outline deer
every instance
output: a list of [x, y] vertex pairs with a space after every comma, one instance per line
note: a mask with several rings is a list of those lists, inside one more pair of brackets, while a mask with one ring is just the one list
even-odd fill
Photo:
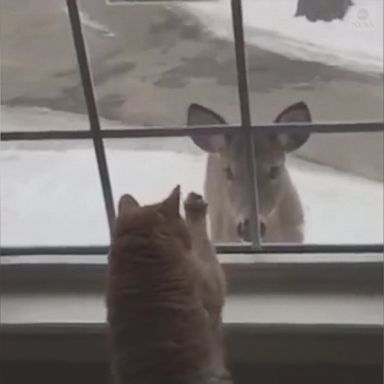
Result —
[[[211, 240], [216, 243], [229, 242], [251, 242], [251, 230], [250, 221], [252, 204], [249, 190], [247, 164], [244, 135], [231, 133], [209, 135], [191, 134], [191, 139], [202, 150], [208, 153], [204, 186], [204, 197], [208, 203], [208, 212]], [[296, 150], [306, 143], [309, 138], [310, 134], [306, 132], [285, 132], [283, 133], [259, 133], [253, 135], [256, 172], [255, 186], [259, 202], [259, 226], [262, 241], [266, 243], [302, 243], [304, 239], [304, 210], [297, 190], [293, 183], [286, 165], [286, 155]], [[194, 103], [189, 106], [187, 113], [187, 126], [216, 125], [226, 124], [225, 118], [208, 108], [199, 104]], [[274, 123], [312, 122], [311, 113], [306, 103], [302, 101], [286, 107], [275, 119]]]

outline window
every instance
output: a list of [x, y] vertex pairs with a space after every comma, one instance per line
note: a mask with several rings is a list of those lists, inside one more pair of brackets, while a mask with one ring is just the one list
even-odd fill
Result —
[[[254, 383], [253, 374], [265, 364], [273, 374], [278, 366], [313, 375], [314, 363], [321, 373], [330, 365], [343, 367], [351, 377], [351, 366], [373, 374], [382, 361], [383, 285], [383, 89], [381, 45], [382, 33], [382, 1], [355, 1], [347, 23], [320, 21], [329, 16], [298, 6], [307, 0], [273, 0], [266, 0], [168, 1], [154, 0], [142, 5], [128, 0], [80, 0], [54, 1], [6, 0], [2, 2], [2, 73], [0, 223], [1, 304], [0, 333], [2, 344], [0, 359], [20, 370], [19, 361], [48, 362], [104, 362], [106, 357], [104, 288], [106, 260], [117, 200], [122, 193], [132, 193], [142, 204], [162, 199], [177, 182], [185, 193], [191, 190], [203, 193], [210, 147], [220, 144], [219, 173], [223, 178], [207, 199], [220, 212], [229, 205], [232, 221], [224, 237], [211, 221], [211, 230], [228, 282], [228, 295], [223, 316], [236, 383], [246, 378]], [[267, 219], [274, 209], [285, 170], [283, 163], [298, 194], [305, 219], [304, 242], [289, 232], [291, 244], [275, 234], [271, 241]], [[230, 201], [217, 201], [221, 191], [230, 194]], [[286, 217], [300, 218], [300, 210], [292, 210]]]
[[[202, 48], [197, 49], [194, 41], [204, 38], [192, 17], [183, 25], [178, 23], [177, 13], [186, 11], [173, 4], [174, 12], [167, 13], [158, 5], [132, 6], [131, 11], [144, 23], [137, 26], [138, 31], [150, 28], [151, 39], [147, 36], [139, 43], [123, 29], [127, 5], [115, 5], [106, 11], [106, 18], [111, 17], [118, 37], [111, 39], [115, 33], [94, 20], [88, 14], [102, 12], [100, 4], [94, 8], [94, 2], [67, 0], [68, 12], [85, 101], [82, 96], [76, 69], [56, 71], [53, 84], [68, 83], [59, 108], [78, 113], [88, 112], [90, 130], [86, 129], [85, 122], [69, 130], [58, 112], [54, 125], [45, 129], [38, 128], [42, 115], [35, 117], [26, 106], [23, 117], [13, 115], [12, 107], [25, 100], [47, 107], [48, 100], [59, 100], [58, 96], [35, 99], [8, 91], [2, 119], [5, 126], [18, 119], [27, 124], [36, 118], [36, 130], [8, 130], [2, 132], [4, 167], [2, 189], [2, 255], [103, 254], [107, 253], [108, 231], [112, 230], [117, 196], [124, 191], [137, 192], [139, 198], [148, 201], [165, 194], [167, 188], [179, 180], [185, 188], [203, 191], [206, 154], [190, 141], [190, 136], [208, 140], [226, 136], [241, 143], [242, 162], [231, 156], [223, 171], [232, 187], [231, 207], [239, 206], [233, 228], [242, 241], [218, 238], [218, 249], [225, 253], [290, 252], [381, 252], [383, 239], [382, 198], [382, 182], [341, 174], [320, 164], [325, 157], [334, 157], [337, 168], [344, 170], [355, 157], [356, 145], [363, 142], [361, 152], [371, 148], [380, 151], [379, 141], [382, 136], [382, 95], [372, 95], [375, 105], [359, 108], [366, 101], [360, 99], [358, 75], [317, 67], [315, 63], [302, 68], [304, 80], [295, 79], [284, 89], [267, 81], [277, 73], [284, 77], [288, 71], [297, 76], [299, 62], [286, 59], [277, 60], [276, 68], [269, 68], [266, 63], [267, 58], [277, 54], [272, 50], [246, 51], [246, 42], [258, 38], [251, 29], [245, 34], [243, 25], [249, 22], [251, 2], [243, 5], [240, 0], [208, 3], [202, 8], [200, 23], [212, 18], [210, 7], [221, 7], [223, 17], [232, 17], [234, 45], [212, 40]], [[19, 204], [13, 192], [27, 181], [24, 176], [18, 177], [12, 165], [12, 145], [18, 142], [30, 148], [47, 145], [57, 146], [57, 153], [42, 159], [46, 173], [53, 171], [56, 182], [60, 183], [61, 172], [65, 173], [65, 183], [71, 182], [73, 197], [57, 192], [56, 201], [46, 198], [42, 189], [35, 194], [51, 213], [59, 203], [57, 222], [32, 209], [34, 202], [28, 202], [31, 214], [44, 223], [41, 230], [34, 223], [14, 215], [12, 204]], [[268, 234], [269, 226], [263, 220], [274, 208], [273, 196], [281, 189], [272, 182], [280, 177], [282, 150], [273, 159], [256, 157], [262, 137], [267, 136], [270, 141], [278, 140], [280, 145], [299, 149], [301, 158], [289, 157], [288, 166], [293, 182], [300, 194], [310, 234], [302, 245], [299, 240], [287, 243], [284, 238], [276, 242], [262, 241], [264, 231]], [[272, 116], [288, 106], [291, 90], [298, 96], [307, 97], [320, 109], [330, 87], [339, 87], [345, 81], [345, 94], [352, 95], [344, 102], [342, 112], [334, 110], [333, 100], [344, 95], [336, 90], [327, 102], [329, 121], [325, 119], [288, 118], [284, 115], [274, 123]], [[179, 102], [172, 88], [183, 87], [188, 80], [200, 104], [209, 104], [202, 119], [201, 110], [191, 117], [191, 125], [179, 127], [177, 112], [164, 115], [163, 110]], [[31, 167], [36, 176], [44, 177], [39, 162], [25, 154], [17, 160], [20, 175]], [[63, 236], [44, 239], [44, 228], [59, 226], [63, 214], [69, 218], [72, 211], [73, 217], [65, 222]], [[91, 167], [90, 141], [95, 152], [100, 182], [96, 183], [84, 166]], [[380, 172], [380, 154], [367, 162], [375, 163], [373, 167], [360, 166], [360, 176]], [[365, 92], [373, 94], [382, 90], [382, 78], [375, 74]], [[138, 77], [123, 81], [112, 79], [107, 72], [112, 69], [128, 75], [133, 70]], [[104, 119], [114, 120], [129, 107], [132, 126], [127, 128], [124, 123], [113, 121], [106, 124]], [[41, 68], [40, 78], [24, 79], [33, 83], [33, 91], [38, 94], [45, 71]], [[224, 98], [231, 109], [225, 119], [221, 115], [218, 97]], [[58, 61], [74, 59], [66, 49], [48, 53], [58, 55]], [[152, 64], [142, 50], [158, 54], [157, 66], [145, 71]], [[164, 57], [179, 60], [170, 72], [161, 62]], [[65, 237], [65, 226], [75, 228], [80, 240]], [[339, 158], [337, 149], [342, 145], [349, 146], [350, 157]], [[325, 95], [304, 93], [317, 82]], [[101, 219], [100, 184], [107, 220]], [[174, 156], [167, 151], [160, 157], [155, 157], [166, 147], [182, 153]], [[271, 91], [274, 87], [282, 95], [274, 105]], [[258, 45], [276, 43], [276, 35], [271, 32], [269, 38]], [[60, 25], [48, 28], [44, 33], [59, 34]], [[5, 89], [13, 74], [10, 70], [4, 74]], [[146, 77], [151, 77], [152, 88], [144, 90]], [[57, 9], [51, 9], [45, 17], [57, 17]], [[254, 91], [260, 87], [267, 88], [262, 97]], [[303, 146], [303, 138], [311, 132], [312, 138]], [[158, 12], [147, 14], [148, 7], [158, 7]], [[152, 121], [146, 121], [146, 110], [151, 110]], [[148, 185], [154, 185], [159, 188], [148, 194]], [[71, 150], [60, 154], [64, 142]], [[174, 40], [183, 35], [183, 47]], [[320, 152], [322, 148], [330, 148], [327, 156]], [[62, 8], [59, 20], [63, 23], [65, 12]], [[91, 227], [96, 233], [81, 234]], [[179, 167], [175, 172], [168, 172], [176, 163]], [[331, 82], [333, 76], [340, 76], [339, 82]], [[120, 50], [123, 45], [129, 46], [129, 52]], [[158, 93], [153, 84], [166, 90]], [[370, 64], [377, 73], [374, 57]], [[187, 7], [194, 13], [196, 3]], [[69, 203], [74, 208], [69, 213], [66, 207]], [[21, 229], [15, 219], [26, 224]], [[169, 96], [168, 101], [163, 99], [164, 91]], [[11, 56], [11, 46], [4, 54]], [[213, 87], [213, 81], [220, 83], [220, 87]], [[152, 126], [155, 119], [162, 126]], [[97, 34], [90, 34], [89, 29], [97, 30]], [[246, 214], [240, 211], [247, 204]], [[335, 40], [332, 48], [339, 49]], [[80, 211], [82, 215], [78, 221], [76, 216]], [[76, 143], [82, 143], [80, 152]], [[140, 61], [136, 52], [141, 51]]]

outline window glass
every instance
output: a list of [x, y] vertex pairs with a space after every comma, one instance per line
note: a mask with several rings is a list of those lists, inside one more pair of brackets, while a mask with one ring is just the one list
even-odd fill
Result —
[[[129, 2], [109, 5], [103, 0], [80, 0], [81, 18], [87, 45], [97, 98], [97, 104], [100, 115], [105, 118], [122, 122], [127, 126], [176, 126], [185, 125], [187, 109], [191, 103], [198, 103], [227, 112], [227, 119], [234, 124], [239, 122], [236, 81], [235, 55], [232, 42], [223, 40], [211, 34], [189, 8], [194, 5], [183, 2], [171, 2], [159, 4], [131, 3]], [[222, 9], [222, 4], [216, 3], [217, 10]], [[229, 10], [229, 3], [225, 3], [224, 8]]]
[[67, 141], [53, 142], [4, 142], [0, 151], [1, 167], [1, 181], [0, 185], [1, 203], [1, 246], [52, 246], [75, 245], [103, 245], [109, 243], [109, 233], [101, 188], [92, 141]]
[[[41, 0], [37, 1], [20, 0], [16, 1], [4, 0], [1, 6], [1, 76], [2, 131], [28, 131], [33, 129], [44, 130], [71, 130], [88, 129], [84, 98], [73, 42], [72, 34], [67, 14], [66, 5], [64, 1]], [[83, 115], [68, 119], [69, 115], [62, 112]]]

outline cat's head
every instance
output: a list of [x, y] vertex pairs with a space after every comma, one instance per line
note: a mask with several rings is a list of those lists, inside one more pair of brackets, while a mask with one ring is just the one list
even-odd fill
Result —
[[120, 199], [118, 205], [118, 216], [128, 216], [137, 214], [145, 212], [160, 213], [170, 219], [180, 217], [179, 211], [180, 203], [180, 187], [181, 186], [177, 185], [166, 199], [161, 202], [154, 204], [145, 206], [141, 206], [138, 202], [133, 196], [128, 194], [124, 194]]
[[124, 234], [128, 234], [140, 236], [144, 238], [154, 238], [154, 236], [165, 240], [169, 237], [180, 240], [185, 247], [190, 248], [190, 239], [184, 219], [180, 216], [180, 186], [178, 185], [172, 191], [167, 198], [160, 202], [152, 205], [141, 206], [138, 202], [132, 195], [126, 194], [121, 197], [118, 206], [118, 217], [116, 222], [115, 235], [119, 236]]

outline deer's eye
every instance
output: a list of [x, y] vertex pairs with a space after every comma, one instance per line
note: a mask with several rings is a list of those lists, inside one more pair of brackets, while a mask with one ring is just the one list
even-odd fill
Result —
[[227, 180], [233, 180], [234, 178], [234, 176], [232, 171], [230, 167], [225, 167], [224, 170]]
[[270, 168], [269, 173], [269, 177], [271, 180], [275, 180], [280, 174], [281, 172], [281, 167], [277, 166], [274, 166]]

